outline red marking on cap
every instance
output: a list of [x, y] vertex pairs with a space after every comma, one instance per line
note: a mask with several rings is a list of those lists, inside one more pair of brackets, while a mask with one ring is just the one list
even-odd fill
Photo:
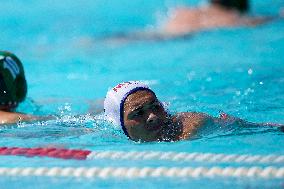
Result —
[[132, 83], [130, 82], [123, 82], [125, 83], [121, 83], [117, 85], [117, 86], [112, 89], [116, 92], [119, 90], [117, 89], [119, 89], [123, 86], [127, 84], [128, 84], [128, 85]]
[[221, 119], [227, 119], [228, 118], [228, 114], [224, 113], [221, 113], [220, 116]]

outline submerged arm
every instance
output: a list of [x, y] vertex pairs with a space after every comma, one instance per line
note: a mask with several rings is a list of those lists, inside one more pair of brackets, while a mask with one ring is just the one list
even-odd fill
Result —
[[217, 121], [222, 124], [236, 124], [240, 126], [247, 127], [259, 127], [263, 126], [278, 127], [284, 127], [284, 124], [272, 123], [255, 123], [251, 122], [235, 117], [229, 115], [224, 113], [221, 113], [219, 118], [216, 118]]
[[245, 18], [244, 19], [244, 24], [252, 26], [255, 26], [261, 24], [265, 24], [265, 23], [273, 21], [279, 19], [283, 19], [284, 17], [284, 8], [282, 8], [279, 13], [278, 15], [270, 16], [261, 16], [250, 18], [251, 17]]
[[264, 24], [275, 20], [281, 17], [277, 16], [268, 16], [264, 17], [263, 15], [263, 17], [247, 18], [244, 19], [243, 22], [245, 25], [252, 26], [256, 26], [260, 24]]
[[284, 126], [283, 124], [271, 123], [254, 123], [243, 120], [239, 118], [234, 117], [227, 114], [223, 113], [218, 118], [202, 113], [193, 112], [189, 112], [187, 113], [182, 113], [177, 116], [177, 118], [182, 126], [182, 131], [180, 135], [179, 134], [179, 139], [188, 139], [196, 135], [204, 130], [208, 129], [212, 131], [212, 133], [214, 129], [214, 125], [221, 125], [227, 127], [225, 126], [233, 125], [250, 128], [255, 127], [261, 127], [265, 126], [272, 127], [277, 127], [282, 131], [284, 131]]

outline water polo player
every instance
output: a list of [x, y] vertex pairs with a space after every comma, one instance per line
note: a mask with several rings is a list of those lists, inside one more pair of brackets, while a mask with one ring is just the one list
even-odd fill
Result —
[[277, 124], [258, 124], [250, 123], [240, 119], [225, 114], [221, 114], [219, 118], [215, 118], [203, 113], [189, 112], [185, 112], [174, 115], [170, 115], [165, 109], [162, 103], [157, 98], [154, 92], [146, 85], [138, 81], [131, 81], [118, 84], [116, 87], [108, 91], [104, 103], [104, 109], [106, 118], [114, 124], [121, 127], [126, 136], [135, 141], [176, 141], [191, 138], [203, 128], [207, 126], [222, 124], [233, 124], [249, 126], [258, 126], [263, 125], [270, 126], [274, 126]]
[[13, 54], [9, 52], [4, 51], [0, 51], [0, 124], [9, 123], [14, 123], [20, 120], [30, 120], [34, 117], [27, 115], [22, 114], [14, 112], [19, 103], [25, 100], [27, 92], [27, 83], [25, 78], [24, 69], [22, 64], [20, 60]]
[[[106, 35], [97, 39], [112, 44], [119, 44], [134, 41], [147, 40], [151, 40], [155, 41], [171, 39], [182, 39], [192, 37], [192, 34], [196, 32], [220, 28], [229, 28], [241, 26], [255, 26], [269, 22], [278, 19], [283, 19], [284, 15], [284, 10], [280, 15], [270, 16], [253, 16], [247, 13], [249, 12], [250, 6], [249, 0], [208, 0], [207, 4], [202, 3], [201, 6], [193, 7], [183, 6], [179, 6], [175, 8], [171, 8], [167, 15], [169, 16], [155, 28], [142, 31], [126, 32], [117, 33], [110, 36]], [[89, 43], [90, 39], [85, 38], [80, 43]]]
[[255, 26], [259, 24], [265, 23], [276, 19], [281, 18], [281, 15], [273, 16], [250, 16], [246, 14], [249, 10], [249, 0], [210, 0], [208, 5], [199, 7], [180, 7], [171, 11], [169, 19], [165, 23], [163, 27], [164, 32], [174, 35], [182, 35], [188, 33], [205, 30], [217, 28], [231, 27], [240, 26]]

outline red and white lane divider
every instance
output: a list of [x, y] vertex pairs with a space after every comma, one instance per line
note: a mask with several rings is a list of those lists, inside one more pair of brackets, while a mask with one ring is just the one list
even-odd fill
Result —
[[218, 177], [222, 178], [227, 177], [235, 178], [276, 179], [284, 179], [284, 167], [279, 168], [273, 167], [252, 167], [248, 168], [244, 167], [227, 167], [223, 168], [217, 167], [208, 168], [204, 167], [186, 167], [182, 168], [178, 167], [173, 167], [169, 168], [163, 167], [152, 168], [146, 167], [139, 168], [135, 167], [90, 167], [92, 168], [80, 167], [76, 168], [68, 167], [62, 168], [58, 167], [46, 168], [48, 167], [31, 168], [33, 167], [19, 168], [0, 168], [0, 176], [17, 176], [15, 177], [24, 176], [35, 176], [58, 177], [67, 177], [90, 178], [95, 178], [108, 179], [112, 178], [125, 179], [153, 178], [161, 177], [170, 178], [203, 178], [201, 177], [214, 178]]
[[129, 152], [117, 151], [101, 151], [77, 150], [72, 149], [50, 148], [32, 148], [10, 147], [0, 147], [0, 155], [24, 156], [29, 157], [46, 157], [66, 159], [91, 160], [97, 159], [120, 160], [152, 160], [167, 161], [190, 162], [198, 162], [237, 163], [250, 163], [257, 164], [255, 163], [280, 164], [284, 164], [284, 155], [250, 155], [246, 154], [242, 155], [232, 154], [224, 154], [202, 153], [169, 152], [143, 151], [139, 152], [133, 151]]
[[[36, 168], [30, 167], [20, 168], [22, 167], [10, 168], [0, 167], [0, 176], [36, 176], [59, 177], [71, 177], [94, 178], [100, 178], [104, 179], [113, 178], [122, 178], [129, 179], [133, 178], [166, 177], [194, 177], [192, 178], [207, 177], [211, 178], [218, 177], [241, 177], [273, 179], [284, 179], [284, 167], [276, 167], [270, 166], [268, 167], [214, 167], [210, 168], [204, 167], [169, 167], [158, 167], [154, 168], [146, 167], [139, 168], [135, 167], [90, 167], [92, 168], [80, 167], [76, 168], [72, 167], [67, 167], [63, 168], [57, 167], [42, 167]], [[227, 155], [223, 154], [195, 153], [158, 152], [149, 151], [139, 152], [116, 152], [112, 151], [98, 152], [94, 152], [87, 150], [74, 150], [54, 148], [31, 148], [9, 147], [0, 147], [0, 155], [24, 156], [29, 157], [47, 157], [67, 159], [90, 160], [96, 159], [125, 160], [161, 160], [185, 162], [199, 161], [200, 162], [215, 162], [256, 163], [284, 163], [284, 156], [270, 155], [263, 156], [257, 155], [241, 155], [231, 154]]]

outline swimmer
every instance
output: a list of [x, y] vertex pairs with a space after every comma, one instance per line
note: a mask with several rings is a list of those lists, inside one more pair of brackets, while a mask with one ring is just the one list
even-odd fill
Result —
[[[58, 117], [57, 115], [37, 116], [33, 115], [29, 115], [22, 113], [16, 112], [16, 109], [19, 104], [25, 100], [27, 93], [27, 82], [26, 82], [24, 69], [22, 63], [16, 55], [9, 52], [4, 51], [0, 51], [0, 124], [11, 124], [20, 122], [33, 121], [43, 121], [57, 119]], [[87, 114], [97, 114], [103, 111], [103, 107], [101, 100], [93, 101], [87, 100], [86, 103], [90, 106]], [[56, 102], [60, 99], [46, 99], [42, 102], [47, 103]]]
[[[121, 44], [133, 41], [159, 41], [173, 39], [183, 39], [192, 37], [193, 33], [201, 31], [219, 28], [224, 28], [240, 26], [255, 26], [261, 24], [266, 23], [275, 19], [284, 17], [284, 10], [280, 15], [274, 16], [250, 16], [246, 14], [249, 10], [249, 0], [210, 0], [208, 5], [197, 7], [180, 7], [170, 11], [170, 15], [166, 22], [157, 28], [152, 30], [140, 31], [128, 32], [126, 33], [124, 32], [103, 36], [94, 41], [102, 41], [108, 44], [115, 45]], [[85, 39], [84, 41], [89, 43], [91, 39]]]
[[136, 141], [150, 142], [151, 141], [178, 141], [192, 138], [203, 128], [215, 124], [224, 125], [233, 124], [247, 127], [262, 126], [284, 126], [282, 125], [266, 123], [260, 124], [251, 123], [228, 115], [223, 113], [217, 118], [211, 116], [204, 113], [190, 112], [185, 112], [174, 115], [170, 115], [166, 110], [163, 104], [158, 99], [155, 94], [147, 85], [137, 81], [131, 81], [119, 84], [115, 87], [109, 90], [104, 101], [104, 108], [106, 119], [118, 126], [121, 127], [125, 135], [130, 139]]
[[229, 27], [240, 26], [253, 26], [264, 23], [276, 18], [277, 17], [251, 17], [245, 14], [249, 11], [249, 4], [248, 0], [210, 0], [209, 5], [199, 7], [195, 8], [187, 7], [180, 7], [174, 10], [171, 14], [168, 21], [164, 25], [161, 30], [170, 35], [174, 36], [179, 35], [183, 35], [189, 33], [205, 30], [217, 28]]
[[15, 123], [21, 121], [29, 121], [37, 119], [37, 117], [20, 113], [14, 112], [19, 103], [25, 100], [27, 92], [27, 83], [25, 78], [24, 69], [22, 64], [20, 60], [13, 54], [9, 52], [4, 51], [0, 51], [0, 124]]

